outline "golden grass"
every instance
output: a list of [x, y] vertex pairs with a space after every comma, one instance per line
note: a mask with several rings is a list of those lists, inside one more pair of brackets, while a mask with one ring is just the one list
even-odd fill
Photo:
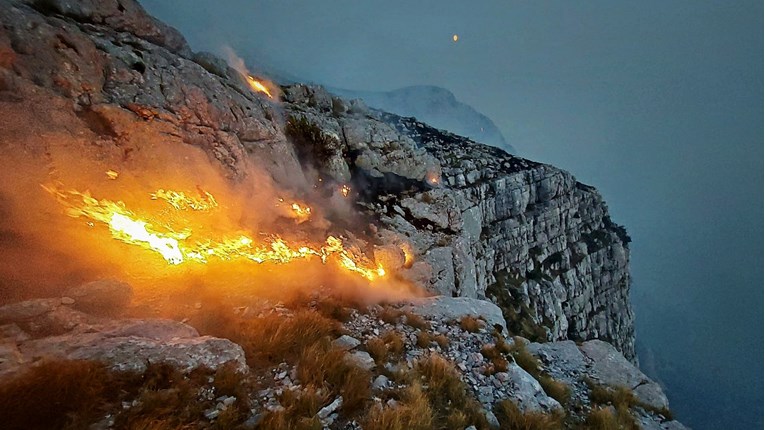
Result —
[[475, 424], [478, 428], [486, 428], [488, 425], [481, 406], [470, 394], [467, 385], [460, 379], [460, 374], [451, 363], [438, 354], [433, 354], [415, 361], [413, 369], [427, 388], [426, 393], [439, 428], [449, 428], [443, 425], [458, 421], [464, 427]]
[[541, 364], [538, 359], [531, 354], [526, 348], [526, 346], [522, 339], [516, 338], [513, 344], [510, 348], [510, 354], [514, 357], [516, 364], [537, 379], [539, 379], [541, 372]]
[[563, 415], [559, 413], [546, 414], [539, 412], [522, 412], [511, 400], [503, 400], [494, 405], [494, 412], [500, 424], [500, 428], [504, 429], [523, 430], [558, 430], [563, 428]]
[[312, 387], [305, 388], [307, 389], [297, 391], [285, 390], [279, 400], [280, 404], [285, 409], [267, 412], [260, 423], [259, 428], [274, 430], [318, 430], [322, 428], [321, 424], [316, 414], [329, 400], [327, 395]]
[[441, 334], [434, 336], [433, 340], [443, 349], [445, 349], [449, 347], [450, 342], [447, 336], [443, 335], [444, 334]]
[[378, 318], [386, 323], [391, 324], [396, 324], [403, 313], [399, 310], [386, 305], [378, 314]]
[[430, 330], [431, 327], [429, 322], [428, 322], [421, 316], [416, 314], [409, 311], [402, 312], [405, 317], [405, 323], [411, 327], [421, 330]]
[[421, 348], [428, 348], [433, 340], [431, 334], [425, 331], [419, 331], [416, 335], [416, 345]]
[[482, 326], [482, 322], [478, 319], [472, 316], [466, 315], [460, 319], [460, 323], [459, 324], [461, 329], [468, 332], [475, 333], [479, 331]]
[[366, 416], [361, 420], [361, 427], [366, 430], [430, 430], [434, 428], [434, 415], [428, 399], [419, 383], [414, 383], [405, 389], [402, 394], [400, 402], [395, 406], [386, 406], [376, 405], [370, 409]]
[[0, 404], [3, 429], [56, 428], [75, 427], [87, 424], [98, 416], [107, 402], [117, 400], [110, 383], [113, 378], [103, 364], [90, 361], [46, 361], [4, 382], [0, 387]]
[[547, 395], [558, 401], [561, 405], [565, 405], [569, 402], [571, 395], [571, 389], [566, 383], [556, 380], [548, 375], [542, 373], [539, 377], [538, 381]]
[[381, 365], [385, 363], [387, 359], [389, 351], [388, 345], [386, 344], [384, 340], [379, 337], [372, 337], [366, 342], [365, 346], [367, 351], [377, 364]]
[[243, 320], [236, 320], [226, 312], [212, 311], [201, 321], [191, 321], [201, 334], [227, 338], [243, 347], [249, 367], [255, 369], [262, 369], [284, 361], [295, 362], [303, 353], [305, 349], [324, 338], [333, 337], [340, 333], [340, 324], [335, 320], [328, 318], [313, 310], [300, 309], [290, 318], [273, 313], [258, 318]]
[[402, 355], [405, 349], [405, 342], [404, 338], [402, 334], [393, 330], [389, 330], [384, 333], [381, 338], [385, 343], [388, 347], [389, 352], [393, 355], [399, 357]]
[[351, 411], [357, 409], [371, 398], [371, 384], [372, 374], [368, 371], [360, 368], [348, 361], [346, 352], [338, 349], [332, 348], [330, 342], [317, 342], [306, 349], [298, 361], [297, 374], [299, 381], [304, 385], [320, 388], [324, 387], [331, 393], [343, 396], [343, 409]]

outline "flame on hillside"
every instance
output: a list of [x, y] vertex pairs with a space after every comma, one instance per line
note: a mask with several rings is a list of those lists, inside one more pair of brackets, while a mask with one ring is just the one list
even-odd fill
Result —
[[[204, 264], [213, 259], [224, 260], [243, 260], [259, 263], [283, 264], [306, 259], [315, 258], [326, 264], [333, 262], [342, 269], [371, 281], [385, 276], [386, 272], [382, 266], [374, 264], [369, 258], [345, 245], [342, 239], [329, 235], [323, 243], [292, 243], [274, 234], [259, 240], [254, 239], [255, 235], [238, 232], [220, 236], [210, 233], [198, 233], [190, 225], [172, 226], [170, 221], [179, 221], [178, 217], [163, 216], [161, 211], [151, 214], [138, 214], [132, 211], [121, 201], [94, 198], [88, 191], [62, 190], [60, 185], [43, 185], [44, 189], [54, 196], [66, 208], [69, 216], [77, 218], [83, 217], [106, 226], [114, 239], [157, 253], [170, 265], [193, 263]], [[199, 189], [199, 198], [180, 191], [161, 189], [149, 195], [151, 199], [165, 201], [175, 213], [187, 210], [206, 211], [217, 207], [218, 203], [210, 193]], [[299, 218], [307, 218], [311, 211], [310, 207], [294, 203], [290, 206]]]
[[260, 81], [255, 78], [251, 75], [247, 74], [246, 77], [247, 82], [251, 89], [257, 92], [265, 93], [269, 98], [273, 99], [273, 96], [270, 90]]
[[253, 75], [240, 57], [235, 53], [233, 49], [224, 45], [223, 50], [226, 55], [229, 66], [236, 70], [245, 80], [249, 87], [255, 92], [264, 94], [271, 99], [275, 99], [274, 94], [277, 90], [276, 86], [271, 83], [261, 78], [257, 78]]

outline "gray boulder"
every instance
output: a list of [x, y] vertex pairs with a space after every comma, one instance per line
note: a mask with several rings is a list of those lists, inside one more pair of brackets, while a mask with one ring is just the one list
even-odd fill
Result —
[[129, 304], [133, 294], [132, 287], [127, 283], [115, 280], [105, 279], [91, 282], [67, 289], [65, 292], [65, 296], [74, 300], [73, 306], [78, 309], [89, 313], [110, 315], [117, 314]]
[[584, 355], [593, 362], [589, 373], [592, 378], [605, 385], [612, 386], [624, 386], [633, 391], [638, 400], [653, 408], [658, 409], [668, 408], [668, 401], [659, 384], [651, 380], [630, 362], [609, 343], [598, 340], [592, 340], [583, 343], [580, 348]]
[[100, 327], [92, 327], [93, 332], [76, 332], [33, 340], [22, 343], [19, 348], [25, 362], [31, 362], [46, 358], [77, 360], [95, 360], [104, 362], [113, 370], [144, 372], [148, 363], [166, 363], [186, 372], [200, 367], [215, 370], [225, 365], [233, 364], [238, 372], [248, 372], [244, 352], [240, 346], [228, 340], [205, 336], [199, 337], [196, 330], [184, 324], [167, 320], [128, 320], [123, 322], [115, 321]]

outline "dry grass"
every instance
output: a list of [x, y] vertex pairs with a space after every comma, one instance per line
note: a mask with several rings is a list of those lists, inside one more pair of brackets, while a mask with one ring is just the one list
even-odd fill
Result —
[[430, 330], [431, 328], [430, 323], [428, 322], [422, 317], [409, 311], [407, 311], [402, 313], [405, 317], [405, 323], [411, 327], [421, 330]]
[[531, 354], [526, 348], [525, 344], [520, 338], [516, 338], [512, 346], [510, 352], [519, 366], [537, 379], [539, 379], [541, 372], [541, 364], [538, 359]]
[[591, 389], [591, 398], [594, 404], [610, 404], [618, 409], [620, 408], [629, 410], [633, 407], [637, 406], [647, 411], [662, 415], [666, 418], [672, 419], [672, 415], [671, 411], [665, 408], [657, 408], [640, 401], [629, 388], [623, 386], [613, 387], [608, 387], [600, 385], [589, 379], [584, 380]]
[[[226, 338], [242, 346], [246, 356], [248, 365], [254, 369], [262, 369], [284, 361], [295, 362], [297, 358], [303, 355], [304, 350], [322, 339], [335, 336], [340, 333], [340, 326], [338, 322], [312, 310], [303, 309], [298, 311], [291, 317], [286, 317], [274, 313], [258, 318], [246, 320], [236, 320], [223, 314], [214, 312], [202, 323], [193, 324], [203, 334]], [[210, 325], [211, 320], [216, 323]]]
[[368, 413], [361, 422], [361, 427], [366, 430], [430, 430], [434, 428], [434, 414], [427, 397], [419, 383], [414, 383], [405, 389], [397, 406], [383, 406], [377, 405], [370, 409]]
[[401, 333], [391, 330], [384, 333], [381, 337], [382, 339], [388, 347], [389, 352], [396, 357], [400, 357], [403, 353], [405, 349], [405, 341], [403, 336]]
[[440, 348], [444, 349], [448, 348], [450, 342], [447, 336], [441, 334], [433, 337], [433, 339], [440, 347]]
[[428, 348], [433, 340], [432, 335], [429, 333], [425, 331], [419, 331], [416, 336], [416, 345], [421, 348]]
[[285, 390], [279, 400], [284, 409], [275, 411], [270, 411], [264, 416], [259, 428], [278, 430], [290, 430], [294, 429], [303, 430], [318, 430], [322, 428], [321, 424], [316, 414], [329, 400], [327, 395], [312, 387], [309, 387], [301, 391], [295, 391]]
[[438, 428], [451, 428], [444, 426], [450, 423], [458, 423], [462, 428], [472, 425], [482, 429], [488, 427], [482, 408], [475, 399], [470, 396], [467, 385], [461, 380], [459, 373], [450, 362], [439, 355], [433, 354], [415, 362], [414, 369], [419, 378], [427, 388], [426, 392]]
[[623, 408], [597, 407], [591, 410], [585, 420], [584, 427], [588, 430], [637, 430], [640, 428], [632, 416], [628, 409]]
[[547, 414], [539, 412], [522, 412], [511, 400], [503, 400], [494, 405], [494, 412], [500, 423], [500, 428], [504, 429], [523, 430], [558, 430], [563, 428], [563, 415], [559, 413]]
[[379, 337], [373, 337], [367, 341], [365, 346], [367, 351], [377, 364], [381, 365], [385, 363], [387, 359], [389, 351], [388, 345], [386, 344], [384, 340]]
[[472, 316], [467, 315], [462, 317], [459, 324], [461, 329], [469, 332], [474, 333], [478, 332], [481, 328], [483, 324], [480, 320]]
[[566, 405], [569, 401], [571, 397], [571, 389], [566, 383], [556, 380], [548, 375], [544, 374], [540, 375], [538, 380], [547, 395], [558, 401], [562, 405]]
[[113, 378], [105, 367], [100, 363], [88, 361], [47, 361], [16, 376], [0, 385], [0, 405], [3, 429], [55, 428], [76, 427], [85, 425], [97, 417], [104, 408], [106, 402], [117, 400], [110, 383]]
[[346, 352], [331, 347], [330, 343], [325, 341], [316, 343], [306, 349], [298, 361], [297, 374], [299, 381], [304, 385], [325, 388], [333, 394], [343, 396], [343, 408], [348, 411], [353, 411], [361, 407], [371, 396], [371, 383], [372, 375], [369, 371], [359, 368], [347, 360]]
[[398, 323], [399, 319], [402, 315], [402, 311], [396, 309], [389, 306], [385, 306], [378, 314], [378, 318], [386, 323], [390, 324], [394, 324]]

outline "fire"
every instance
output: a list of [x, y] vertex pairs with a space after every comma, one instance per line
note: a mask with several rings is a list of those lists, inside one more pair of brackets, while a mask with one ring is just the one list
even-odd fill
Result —
[[200, 189], [199, 191], [200, 197], [196, 198], [187, 195], [183, 192], [159, 189], [157, 192], [151, 194], [151, 198], [154, 200], [164, 200], [176, 209], [179, 210], [184, 210], [188, 208], [197, 211], [207, 211], [216, 208], [218, 204], [214, 197], [210, 193]]
[[349, 186], [345, 185], [342, 185], [341, 190], [340, 190], [343, 197], [347, 197], [349, 194], [351, 190]]
[[296, 214], [296, 219], [300, 222], [307, 220], [311, 214], [311, 208], [307, 206], [302, 206], [296, 202], [291, 205], [292, 211]]
[[439, 185], [441, 181], [440, 175], [439, 175], [435, 172], [428, 172], [426, 176], [426, 179], [429, 184], [434, 185]]
[[118, 178], [119, 174], [118, 172], [111, 170], [109, 170], [105, 172], [108, 178], [112, 180], [116, 180]]
[[[340, 238], [330, 235], [322, 245], [290, 243], [278, 236], [270, 236], [259, 242], [255, 241], [251, 235], [241, 233], [231, 237], [204, 237], [195, 235], [188, 226], [177, 231], [161, 222], [153, 223], [146, 217], [142, 217], [128, 209], [123, 202], [104, 199], [98, 200], [86, 192], [74, 190], [63, 191], [54, 185], [43, 185], [44, 189], [56, 197], [58, 201], [66, 207], [68, 216], [77, 218], [82, 217], [106, 225], [114, 239], [158, 253], [170, 266], [192, 262], [205, 263], [214, 258], [224, 261], [242, 259], [258, 263], [269, 263], [283, 264], [310, 258], [319, 258], [325, 265], [331, 260], [344, 270], [361, 276], [371, 281], [387, 275], [382, 265], [376, 265], [362, 253], [346, 246]], [[203, 211], [217, 206], [217, 202], [211, 194], [200, 190], [201, 198], [196, 199], [183, 192], [161, 189], [151, 195], [152, 200], [164, 200], [177, 211], [189, 209]], [[292, 209], [307, 216], [311, 213], [310, 207], [293, 203]], [[153, 224], [163, 225], [157, 229]]]
[[246, 77], [247, 82], [253, 91], [260, 92], [266, 94], [269, 98], [274, 99], [269, 89], [260, 81], [256, 79], [251, 75], [247, 74]]

